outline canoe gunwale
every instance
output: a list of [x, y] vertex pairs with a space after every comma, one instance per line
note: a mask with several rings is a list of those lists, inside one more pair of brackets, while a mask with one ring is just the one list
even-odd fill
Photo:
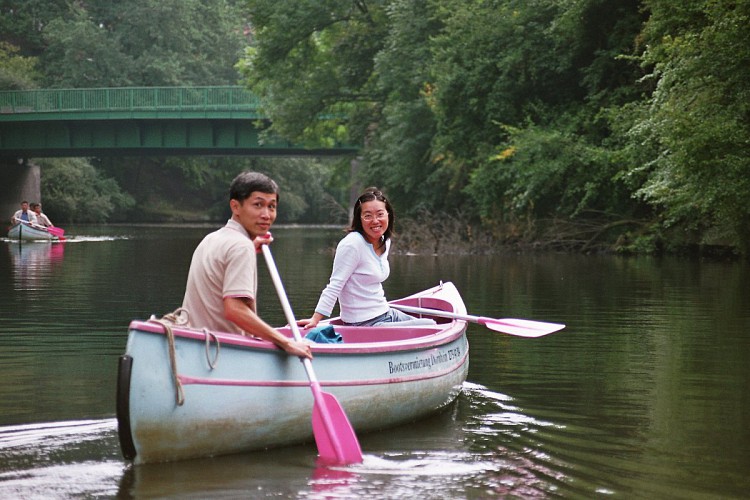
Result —
[[[329, 354], [334, 355], [370, 353], [412, 350], [422, 350], [429, 347], [446, 343], [462, 335], [466, 327], [466, 322], [462, 320], [455, 320], [443, 328], [436, 328], [432, 326], [420, 326], [407, 328], [411, 332], [419, 331], [430, 332], [410, 339], [376, 342], [367, 342], [328, 344], [316, 343], [311, 346], [313, 353], [324, 355]], [[208, 343], [219, 341], [222, 346], [228, 345], [256, 350], [283, 351], [273, 343], [258, 338], [222, 332], [205, 332], [201, 330], [181, 327], [172, 327], [174, 337], [207, 343], [206, 335], [210, 336]], [[156, 322], [135, 320], [130, 323], [129, 330], [145, 332], [160, 335], [167, 335], [162, 324]], [[370, 327], [343, 327], [335, 326], [336, 332], [349, 331]], [[277, 330], [289, 336], [288, 328], [284, 327]], [[394, 332], [400, 331], [393, 327], [387, 327]]]
[[[441, 318], [435, 319], [444, 322], [433, 325], [420, 325], [401, 327], [397, 323], [393, 326], [371, 327], [345, 326], [338, 323], [339, 317], [320, 322], [320, 325], [330, 324], [345, 339], [344, 343], [334, 343], [328, 344], [316, 343], [312, 345], [312, 352], [323, 355], [330, 354], [340, 355], [413, 350], [421, 350], [449, 342], [464, 334], [468, 322], [458, 319], [447, 321]], [[255, 349], [281, 351], [275, 344], [255, 337], [225, 332], [213, 332], [180, 326], [175, 326], [171, 328], [175, 337], [197, 340], [209, 344], [211, 339], [222, 344]], [[465, 306], [452, 283], [442, 284], [434, 288], [393, 302], [405, 305], [417, 305], [465, 315]], [[165, 326], [153, 318], [149, 320], [132, 320], [128, 329], [166, 335]], [[382, 338], [395, 337], [394, 340], [352, 341], [359, 333], [377, 331]], [[425, 294], [442, 292], [445, 285], [451, 302], [447, 297], [435, 298]], [[291, 329], [287, 326], [276, 329], [291, 338]]]

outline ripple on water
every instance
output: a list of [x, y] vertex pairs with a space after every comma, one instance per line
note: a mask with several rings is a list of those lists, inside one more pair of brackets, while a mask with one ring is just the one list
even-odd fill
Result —
[[117, 493], [118, 481], [122, 475], [124, 464], [114, 453], [111, 445], [116, 431], [116, 421], [112, 419], [41, 423], [0, 427], [0, 494], [1, 498], [48, 499], [79, 497], [112, 497]]

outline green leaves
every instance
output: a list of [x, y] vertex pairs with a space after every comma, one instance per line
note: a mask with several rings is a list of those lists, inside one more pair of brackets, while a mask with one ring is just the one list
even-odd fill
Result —
[[47, 48], [42, 57], [48, 79], [47, 86], [60, 87], [209, 85], [236, 84], [237, 76], [234, 66], [240, 55], [245, 42], [243, 27], [245, 23], [241, 9], [226, 0], [210, 2], [195, 0], [130, 0], [126, 2], [105, 2], [91, 5], [74, 4], [70, 15], [54, 19], [45, 27], [44, 36]]
[[19, 48], [6, 42], [0, 42], [0, 90], [23, 90], [35, 87], [35, 81], [39, 79], [41, 75], [37, 68], [37, 61], [35, 57], [24, 57], [19, 54]]
[[750, 252], [750, 162], [748, 138], [750, 134], [750, 47], [747, 43], [746, 28], [750, 19], [750, 6], [742, 2], [692, 2], [679, 9], [668, 9], [662, 1], [649, 1], [653, 13], [644, 31], [649, 37], [650, 44], [643, 56], [643, 62], [653, 68], [653, 77], [658, 83], [648, 102], [648, 112], [630, 129], [647, 131], [655, 150], [647, 180], [637, 192], [645, 200], [663, 209], [665, 224], [690, 229], [695, 244], [728, 244]]
[[362, 122], [358, 130], [349, 129], [358, 122], [346, 121], [349, 116], [370, 113], [374, 103], [378, 101], [377, 92], [372, 79], [373, 59], [382, 46], [383, 32], [383, 11], [379, 2], [372, 3], [329, 0], [325, 1], [311, 0], [288, 2], [262, 0], [249, 2], [254, 35], [252, 46], [239, 66], [247, 84], [258, 94], [262, 96], [265, 110], [272, 118], [274, 131], [293, 141], [303, 140], [310, 144], [324, 144], [328, 141], [363, 139], [369, 122]]
[[73, 159], [43, 159], [37, 160], [44, 170], [41, 187], [45, 210], [52, 220], [70, 222], [105, 222], [112, 217], [122, 217], [134, 204], [133, 198], [122, 191], [114, 180], [101, 176], [87, 160], [71, 158]]

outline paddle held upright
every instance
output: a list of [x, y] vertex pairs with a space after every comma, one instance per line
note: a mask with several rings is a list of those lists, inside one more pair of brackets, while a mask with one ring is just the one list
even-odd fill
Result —
[[[306, 358], [301, 358], [309, 380], [314, 399], [312, 422], [313, 431], [320, 458], [327, 462], [339, 464], [361, 463], [363, 459], [359, 443], [355, 433], [339, 402], [332, 394], [323, 392], [315, 374], [310, 360]], [[268, 245], [262, 245], [262, 250], [286, 317], [295, 339], [300, 342], [302, 338], [272, 255]]]

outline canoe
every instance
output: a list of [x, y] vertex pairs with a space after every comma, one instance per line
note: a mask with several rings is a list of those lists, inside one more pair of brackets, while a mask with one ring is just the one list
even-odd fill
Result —
[[[124, 457], [137, 463], [160, 462], [249, 451], [313, 441], [311, 420], [313, 399], [304, 367], [298, 358], [289, 356], [269, 342], [233, 334], [192, 329], [153, 318], [147, 321], [134, 320], [130, 323], [126, 352], [119, 360], [117, 391], [117, 415], [119, 440]], [[459, 394], [468, 372], [467, 321], [435, 317], [436, 325], [372, 327], [343, 326], [337, 317], [328, 322], [343, 339], [342, 343], [313, 344], [313, 366], [322, 388], [336, 397], [357, 433], [377, 430], [413, 421], [437, 411], [451, 403]], [[466, 314], [465, 304], [453, 283], [442, 283], [435, 287], [393, 302], [401, 304]], [[291, 337], [291, 330], [286, 326], [278, 330]]]
[[50, 233], [47, 229], [40, 226], [32, 226], [32, 224], [19, 222], [10, 227], [8, 234], [8, 238], [16, 240], [36, 240], [57, 241], [58, 237]]

